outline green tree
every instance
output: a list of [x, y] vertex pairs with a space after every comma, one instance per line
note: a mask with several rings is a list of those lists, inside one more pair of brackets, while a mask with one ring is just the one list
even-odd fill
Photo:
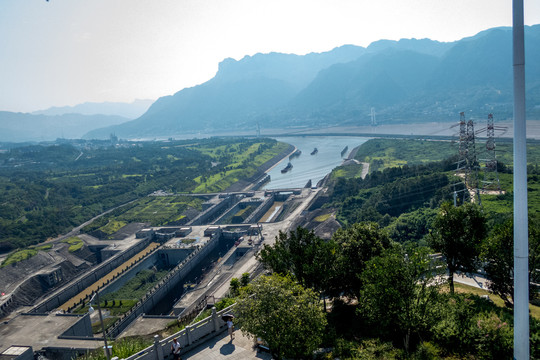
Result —
[[234, 297], [239, 295], [240, 283], [239, 279], [237, 278], [232, 278], [230, 282], [230, 295]]
[[372, 258], [381, 254], [384, 249], [390, 246], [390, 239], [386, 233], [375, 223], [368, 222], [366, 223], [357, 223], [346, 229], [340, 229], [334, 234], [333, 239], [337, 244], [339, 249], [336, 266], [337, 268], [333, 284], [334, 291], [340, 292], [344, 292], [359, 299], [362, 286], [362, 280], [360, 276], [365, 268], [365, 263]]
[[392, 248], [384, 250], [382, 254], [368, 261], [361, 277], [364, 284], [361, 294], [359, 311], [380, 334], [376, 335], [388, 335], [400, 338], [403, 342], [406, 352], [412, 339], [415, 343], [420, 339], [422, 334], [427, 334], [434, 320], [433, 306], [438, 296], [439, 291], [436, 279], [439, 272], [436, 261], [430, 256], [427, 248], [422, 247], [410, 246], [406, 249], [396, 243]]
[[259, 337], [267, 343], [273, 356], [278, 359], [287, 358], [295, 359], [306, 358], [312, 358], [313, 351], [318, 348], [322, 340], [325, 327], [327, 322], [324, 314], [319, 304], [318, 296], [313, 290], [304, 288], [290, 277], [284, 277], [277, 274], [260, 277], [243, 290], [236, 307], [238, 326], [246, 334], [251, 337]]
[[242, 274], [240, 281], [241, 286], [244, 287], [248, 285], [250, 281], [250, 274], [247, 272], [246, 272]]
[[432, 230], [428, 238], [430, 246], [436, 251], [441, 253], [444, 257], [447, 265], [448, 273], [448, 280], [450, 287], [450, 292], [454, 294], [454, 287], [453, 276], [457, 271], [466, 272], [473, 272], [478, 268], [478, 264], [482, 241], [486, 235], [486, 220], [480, 209], [476, 204], [466, 203], [458, 207], [454, 207], [449, 201], [441, 205], [439, 212], [435, 218], [432, 225]]
[[[482, 253], [482, 259], [484, 263], [484, 269], [489, 280], [488, 287], [491, 291], [500, 296], [503, 300], [506, 306], [513, 307], [514, 284], [514, 278], [513, 273], [514, 267], [513, 240], [513, 219], [511, 219], [495, 228], [492, 234], [487, 240], [484, 245]], [[538, 296], [538, 292], [533, 284], [540, 282], [540, 273], [534, 270], [540, 268], [540, 227], [537, 222], [532, 218], [528, 221], [529, 227], [528, 236], [529, 246], [529, 293], [531, 300]]]
[[310, 287], [321, 293], [329, 288], [329, 283], [333, 276], [336, 254], [336, 244], [332, 241], [326, 241], [316, 236], [313, 232], [299, 226], [295, 231], [292, 231], [288, 234], [280, 231], [273, 246], [264, 245], [258, 256], [259, 260], [263, 263], [266, 268], [283, 275], [288, 274], [292, 275], [305, 287]]

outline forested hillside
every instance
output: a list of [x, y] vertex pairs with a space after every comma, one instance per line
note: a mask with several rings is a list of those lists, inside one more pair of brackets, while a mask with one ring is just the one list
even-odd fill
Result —
[[[286, 149], [288, 145], [268, 139], [245, 140], [241, 139], [224, 140], [216, 139], [158, 142], [123, 142], [113, 146], [108, 142], [77, 142], [62, 144], [19, 147], [0, 153], [0, 252], [5, 252], [15, 248], [40, 243], [90, 219], [105, 211], [160, 190], [171, 193], [206, 192], [223, 190], [238, 180], [252, 176], [261, 165]], [[179, 217], [186, 206], [179, 205], [175, 214], [169, 214], [174, 219]]]
[[[370, 164], [370, 172], [366, 178], [339, 176], [347, 173], [339, 168], [335, 169], [330, 186], [330, 196], [326, 207], [336, 208], [336, 218], [345, 226], [364, 221], [373, 221], [386, 228], [398, 242], [421, 241], [427, 233], [436, 209], [445, 201], [453, 201], [454, 191], [458, 194], [457, 199], [458, 203], [463, 203], [463, 186], [462, 179], [455, 174], [457, 158], [457, 145], [449, 141], [400, 140], [392, 139], [372, 139], [362, 145], [356, 154], [356, 159]], [[502, 193], [481, 193], [481, 201], [485, 212], [492, 225], [502, 222], [512, 214], [512, 146], [509, 142], [497, 145], [498, 157], [498, 176]], [[538, 166], [540, 162], [540, 144], [530, 143], [527, 148], [529, 168], [528, 185], [529, 214], [536, 216], [540, 214], [540, 181], [538, 175]], [[479, 160], [478, 178], [481, 186], [485, 175], [485, 165]], [[483, 143], [479, 141], [477, 145], [479, 159], [485, 158], [482, 148]]]

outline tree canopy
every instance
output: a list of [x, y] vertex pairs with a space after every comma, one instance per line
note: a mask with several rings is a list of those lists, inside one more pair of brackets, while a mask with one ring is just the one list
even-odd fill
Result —
[[376, 223], [368, 222], [366, 223], [357, 223], [346, 229], [340, 229], [334, 234], [333, 239], [337, 243], [339, 250], [336, 267], [337, 267], [335, 280], [337, 288], [358, 299], [361, 291], [363, 282], [360, 274], [364, 271], [366, 262], [372, 258], [381, 254], [383, 250], [390, 247], [390, 238]]
[[[513, 228], [513, 219], [510, 219], [503, 224], [496, 227], [492, 234], [484, 243], [482, 254], [482, 258], [487, 277], [490, 281], [488, 283], [488, 288], [493, 292], [502, 298], [506, 306], [513, 307], [514, 285], [514, 278], [513, 274], [514, 266], [514, 256], [513, 249], [514, 245]], [[531, 300], [538, 297], [538, 290], [534, 284], [540, 283], [540, 274], [537, 270], [540, 266], [540, 227], [535, 219], [530, 218], [529, 223], [529, 235], [528, 239], [529, 243], [529, 295]]]
[[325, 316], [319, 304], [319, 297], [313, 290], [304, 288], [290, 277], [275, 274], [268, 276], [263, 276], [255, 280], [243, 290], [236, 307], [238, 325], [240, 329], [252, 337], [259, 337], [267, 343], [274, 357], [278, 359], [287, 358], [295, 359], [306, 358], [312, 358], [312, 354], [322, 341], [324, 329], [327, 323]]
[[381, 335], [393, 335], [401, 337], [407, 351], [412, 336], [418, 337], [427, 332], [435, 320], [434, 309], [431, 305], [436, 301], [439, 290], [436, 276], [439, 272], [436, 262], [429, 256], [428, 249], [411, 246], [406, 249], [396, 243], [394, 246], [383, 251], [381, 255], [377, 256], [366, 262], [366, 267], [361, 277], [364, 284], [361, 293], [360, 301], [362, 305], [359, 310]]
[[313, 232], [299, 226], [297, 229], [288, 233], [280, 231], [273, 246], [264, 245], [258, 256], [260, 261], [264, 264], [266, 268], [283, 275], [290, 274], [294, 276], [303, 286], [313, 288], [317, 291], [321, 292], [328, 287], [334, 272], [334, 268], [336, 256], [336, 244], [332, 241], [326, 241], [316, 236]]
[[480, 253], [482, 241], [487, 234], [486, 220], [477, 204], [466, 203], [458, 207], [453, 206], [450, 202], [446, 202], [441, 205], [439, 212], [432, 224], [432, 231], [429, 237], [429, 241], [430, 245], [435, 251], [439, 252], [444, 256], [448, 271], [448, 279], [451, 293], [454, 293], [454, 288], [453, 275], [458, 271], [467, 273], [475, 271], [478, 267], [478, 257]]

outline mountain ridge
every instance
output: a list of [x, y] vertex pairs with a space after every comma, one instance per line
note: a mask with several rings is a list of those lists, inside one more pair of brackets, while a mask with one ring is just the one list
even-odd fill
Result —
[[[378, 124], [455, 121], [460, 111], [466, 110], [469, 117], [483, 117], [493, 111], [498, 119], [506, 119], [512, 116], [511, 27], [498, 27], [483, 31], [473, 36], [447, 43], [424, 39], [378, 40], [366, 48], [353, 45], [345, 45], [326, 52], [302, 55], [274, 53], [246, 56], [239, 60], [225, 59], [220, 63], [216, 75], [206, 82], [157, 99], [140, 117], [124, 123], [89, 131], [83, 138], [107, 138], [112, 133], [124, 138], [171, 137], [182, 134], [202, 132], [209, 133], [253, 129], [259, 124], [265, 127], [283, 128], [292, 127], [323, 127], [329, 125], [369, 125], [371, 108], [376, 108]], [[534, 59], [540, 56], [540, 24], [525, 27], [526, 41], [527, 107], [528, 115], [540, 118], [540, 101], [536, 95], [540, 93], [540, 66]]]

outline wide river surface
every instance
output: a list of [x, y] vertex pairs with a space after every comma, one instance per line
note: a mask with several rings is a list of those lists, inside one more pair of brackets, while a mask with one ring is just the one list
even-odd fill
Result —
[[[345, 157], [356, 147], [366, 142], [369, 138], [359, 137], [333, 136], [300, 136], [298, 137], [280, 137], [275, 139], [295, 146], [302, 151], [301, 155], [290, 160], [293, 166], [291, 170], [283, 174], [280, 171], [289, 163], [289, 157], [285, 158], [267, 173], [271, 176], [271, 181], [264, 187], [265, 189], [298, 188], [304, 187], [311, 178], [313, 187], [327, 174], [342, 163], [343, 159], [341, 155], [342, 150], [348, 145], [348, 149], [344, 156]], [[314, 156], [309, 154], [317, 147], [318, 151]]]

